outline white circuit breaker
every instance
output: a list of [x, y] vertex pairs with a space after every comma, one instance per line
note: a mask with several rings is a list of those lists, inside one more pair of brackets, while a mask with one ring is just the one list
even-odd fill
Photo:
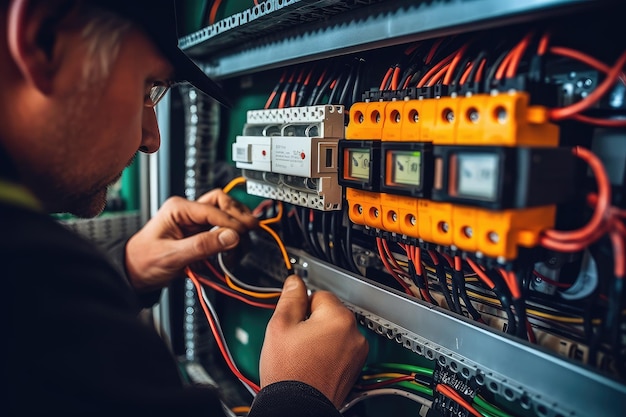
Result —
[[342, 189], [338, 184], [338, 141], [345, 135], [345, 114], [343, 106], [323, 105], [281, 109], [253, 110], [247, 112], [247, 122], [244, 127], [242, 135], [237, 137], [232, 146], [232, 157], [237, 167], [242, 169], [247, 181], [247, 190], [249, 194], [270, 198], [320, 210], [339, 210], [341, 206]]

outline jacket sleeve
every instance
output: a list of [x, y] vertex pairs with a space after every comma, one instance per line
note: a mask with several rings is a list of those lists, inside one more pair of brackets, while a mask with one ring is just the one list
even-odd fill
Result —
[[341, 417], [341, 415], [328, 398], [323, 395], [320, 391], [304, 383], [296, 381], [284, 381], [272, 384], [265, 387], [258, 393], [254, 400], [250, 411], [247, 417]]
[[105, 246], [104, 250], [107, 252], [110, 261], [118, 271], [120, 275], [122, 275], [137, 297], [138, 304], [143, 308], [149, 308], [158, 302], [161, 295], [161, 289], [145, 292], [139, 292], [135, 291], [131, 284], [127, 273], [125, 260], [126, 256], [125, 248], [129, 238], [124, 238], [126, 239], [117, 240]]

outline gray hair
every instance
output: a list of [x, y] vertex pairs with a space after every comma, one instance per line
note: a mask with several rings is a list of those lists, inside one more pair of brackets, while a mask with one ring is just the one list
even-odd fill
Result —
[[123, 37], [132, 26], [131, 22], [113, 13], [102, 9], [89, 6], [84, 6], [80, 12], [78, 17], [84, 24], [82, 31], [82, 35], [87, 47], [87, 54], [83, 69], [83, 81], [88, 84], [102, 80], [108, 75], [113, 64], [117, 58]]

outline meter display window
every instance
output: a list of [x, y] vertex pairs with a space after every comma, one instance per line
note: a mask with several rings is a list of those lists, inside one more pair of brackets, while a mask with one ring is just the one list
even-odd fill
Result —
[[391, 161], [393, 166], [392, 171], [392, 182], [399, 185], [420, 186], [421, 182], [421, 172], [422, 156], [420, 151], [390, 151]]
[[485, 153], [456, 154], [457, 165], [456, 169], [457, 173], [457, 195], [460, 197], [473, 198], [493, 201], [497, 199], [497, 192], [499, 172], [498, 155]]
[[370, 176], [370, 154], [369, 150], [354, 149], [350, 149], [346, 151], [348, 152], [349, 164], [348, 175], [353, 178], [369, 180]]

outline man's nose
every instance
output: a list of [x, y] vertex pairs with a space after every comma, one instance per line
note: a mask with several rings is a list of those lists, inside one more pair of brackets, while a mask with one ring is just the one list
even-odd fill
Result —
[[148, 153], [154, 153], [160, 148], [160, 136], [155, 109], [148, 107], [144, 108], [142, 124], [142, 138], [141, 145], [139, 149], [141, 152]]

